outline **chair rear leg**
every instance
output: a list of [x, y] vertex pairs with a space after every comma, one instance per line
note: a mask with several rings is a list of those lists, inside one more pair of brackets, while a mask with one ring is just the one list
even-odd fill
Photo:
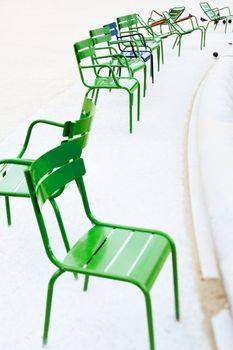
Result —
[[89, 276], [87, 275], [85, 275], [84, 286], [83, 290], [86, 291], [88, 290], [89, 278]]
[[10, 205], [10, 201], [8, 196], [5, 196], [5, 204], [7, 219], [8, 226], [12, 225], [11, 224], [11, 214]]
[[164, 64], [164, 53], [163, 42], [161, 39], [161, 56], [162, 64]]
[[150, 72], [152, 80], [152, 83], [154, 83], [154, 67], [153, 56], [151, 53], [150, 62]]
[[147, 318], [148, 328], [149, 338], [150, 350], [155, 350], [154, 330], [153, 325], [153, 318], [152, 311], [151, 298], [149, 293], [148, 292], [144, 292], [145, 301], [146, 305]]
[[140, 121], [140, 83], [138, 83], [138, 89], [137, 104], [137, 121]]
[[129, 92], [129, 132], [132, 133], [132, 115], [133, 101], [133, 97], [132, 93]]
[[[62, 219], [59, 208], [54, 198], [52, 198], [51, 197], [50, 202], [53, 208], [58, 224], [61, 234], [64, 245], [67, 253], [70, 251], [70, 245], [67, 236], [66, 232]], [[74, 273], [74, 278], [76, 279], [78, 278], [78, 274], [76, 273]]]
[[46, 308], [44, 326], [43, 339], [43, 343], [44, 345], [47, 344], [49, 327], [50, 321], [51, 309], [53, 293], [54, 284], [57, 279], [60, 275], [64, 273], [64, 271], [58, 270], [52, 275], [48, 285], [47, 296]]
[[181, 50], [181, 42], [182, 36], [180, 36], [178, 44], [178, 56], [180, 56]]

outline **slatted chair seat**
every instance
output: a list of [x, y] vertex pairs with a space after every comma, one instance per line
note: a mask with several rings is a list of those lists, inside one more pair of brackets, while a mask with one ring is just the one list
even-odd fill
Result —
[[27, 166], [21, 165], [10, 164], [5, 166], [3, 170], [0, 173], [0, 191], [1, 195], [8, 195], [18, 197], [30, 197], [28, 190], [28, 186], [27, 186], [24, 173]]
[[[119, 88], [119, 85], [117, 85], [113, 77], [100, 78], [102, 77], [95, 79], [95, 86], [98, 88]], [[136, 79], [135, 79], [124, 77], [120, 78], [118, 78], [118, 83], [120, 84], [121, 88], [124, 88], [130, 90], [132, 93], [136, 88], [137, 90], [138, 84]]]
[[171, 249], [169, 242], [166, 238], [148, 233], [137, 231], [133, 231], [125, 229], [109, 228], [102, 226], [95, 226], [85, 234], [69, 252], [63, 262], [67, 268], [74, 271], [78, 268], [86, 268], [91, 271], [108, 275], [114, 274], [118, 276], [129, 277], [135, 280], [146, 289], [150, 290], [169, 253]]

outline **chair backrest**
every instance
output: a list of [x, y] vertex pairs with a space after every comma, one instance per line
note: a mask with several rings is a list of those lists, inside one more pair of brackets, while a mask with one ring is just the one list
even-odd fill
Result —
[[205, 2], [201, 2], [203, 3], [200, 3], [200, 6], [204, 12], [210, 20], [214, 20], [218, 17], [211, 7], [210, 7], [209, 3]]
[[76, 121], [68, 121], [64, 124], [63, 135], [64, 137], [68, 137], [69, 139], [77, 137], [79, 137], [80, 143], [81, 148], [84, 148], [86, 146], [89, 133], [95, 112], [96, 107], [92, 99], [85, 96], [80, 116], [80, 119]]
[[[85, 77], [83, 70], [83, 66], [82, 61], [85, 60], [89, 59], [90, 62], [89, 66], [94, 64], [95, 51], [94, 46], [92, 39], [93, 38], [89, 38], [81, 41], [77, 42], [73, 45], [77, 61], [79, 71], [82, 82], [85, 86], [89, 87], [89, 84], [86, 82]], [[97, 75], [96, 68], [92, 67], [93, 68], [90, 68], [93, 72], [95, 76]]]
[[92, 38], [93, 44], [94, 45], [96, 45], [104, 43], [108, 44], [111, 40], [111, 36], [109, 27], [105, 26], [107, 27], [102, 27], [92, 30], [89, 31], [90, 37]]
[[91, 38], [89, 38], [75, 43], [74, 45], [74, 49], [78, 64], [80, 64], [82, 60], [87, 58], [91, 58], [95, 55], [95, 51], [93, 46], [93, 42]]
[[184, 30], [176, 23], [174, 21], [171, 17], [169, 13], [166, 11], [164, 12], [163, 13], [163, 17], [165, 18], [166, 22], [170, 27], [170, 29], [174, 29], [172, 30], [178, 33], [184, 33]]
[[83, 160], [80, 157], [82, 150], [79, 143], [79, 139], [76, 138], [64, 143], [44, 154], [32, 163], [32, 165], [25, 171], [25, 175], [29, 190], [30, 195], [44, 245], [47, 254], [49, 258], [55, 265], [60, 267], [62, 264], [55, 256], [52, 250], [44, 220], [42, 210], [44, 203], [48, 200], [52, 202], [54, 197], [66, 190], [66, 185], [75, 180], [82, 198], [85, 207], [88, 203], [82, 177], [85, 173], [85, 168]]
[[174, 22], [182, 15], [185, 9], [185, 7], [183, 6], [181, 7], [176, 7], [169, 9], [169, 14], [171, 18]]
[[112, 22], [103, 26], [105, 27], [103, 28], [108, 27], [109, 29], [109, 30], [111, 37], [115, 37], [117, 39], [119, 34], [117, 26], [117, 23], [116, 22]]
[[137, 30], [137, 19], [134, 14], [133, 16], [131, 13], [131, 15], [127, 15], [118, 17], [117, 20], [119, 30], [123, 32], [125, 28], [126, 29], [130, 31], [133, 30]]

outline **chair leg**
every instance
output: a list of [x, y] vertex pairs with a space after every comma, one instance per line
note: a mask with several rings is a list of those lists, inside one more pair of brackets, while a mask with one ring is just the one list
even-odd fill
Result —
[[182, 36], [180, 36], [178, 46], [178, 56], [180, 56], [181, 50], [181, 42]]
[[161, 56], [162, 64], [164, 64], [164, 53], [163, 42], [161, 39]]
[[137, 121], [140, 121], [140, 85], [138, 82], [138, 89], [137, 104]]
[[178, 34], [173, 45], [172, 49], [174, 49], [176, 45], [179, 38]]
[[145, 63], [144, 72], [144, 89], [143, 96], [145, 97], [146, 96], [147, 82], [147, 68]]
[[155, 350], [154, 332], [153, 323], [153, 317], [152, 312], [151, 299], [150, 295], [148, 292], [144, 292], [146, 306], [147, 318], [148, 326], [149, 340], [150, 346], [150, 350]]
[[156, 52], [157, 50], [157, 69], [159, 73], [160, 70], [160, 48], [158, 45]]
[[85, 275], [84, 286], [83, 290], [86, 291], [88, 290], [89, 278], [89, 276], [87, 275]]
[[50, 280], [48, 285], [47, 296], [46, 309], [44, 325], [43, 339], [43, 343], [44, 345], [47, 344], [48, 334], [50, 321], [51, 309], [53, 293], [54, 284], [57, 279], [60, 275], [64, 273], [65, 272], [61, 270], [57, 270], [52, 276]]
[[129, 132], [132, 133], [132, 115], [133, 101], [133, 97], [132, 93], [129, 93]]
[[151, 54], [150, 61], [150, 74], [152, 79], [152, 83], [154, 83], [154, 63], [153, 54]]
[[8, 196], [5, 196], [5, 205], [7, 217], [7, 222], [9, 227], [11, 224], [11, 214], [10, 205], [10, 201]]
[[[56, 202], [54, 198], [50, 199], [50, 201], [53, 208], [58, 224], [62, 237], [63, 242], [67, 253], [70, 251], [70, 246], [65, 229], [60, 212], [60, 211]], [[74, 274], [75, 279], [77, 279], [79, 274], [75, 273]]]
[[173, 246], [172, 247], [172, 258], [173, 276], [174, 296], [175, 306], [175, 312], [176, 320], [178, 320], [180, 319], [180, 315], [179, 298], [179, 291], [178, 278], [177, 261], [177, 257], [175, 245]]
[[96, 89], [95, 102], [95, 106], [97, 104], [99, 93], [99, 89], [100, 88]]

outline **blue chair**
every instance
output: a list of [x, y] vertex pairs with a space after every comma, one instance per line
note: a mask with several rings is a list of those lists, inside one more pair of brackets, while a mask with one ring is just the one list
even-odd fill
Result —
[[[154, 76], [153, 59], [153, 55], [147, 46], [145, 41], [144, 40], [144, 45], [145, 49], [141, 50], [141, 48], [138, 48], [138, 50], [134, 50], [134, 46], [138, 47], [137, 43], [135, 42], [133, 38], [135, 37], [139, 37], [140, 35], [140, 39], [143, 40], [143, 36], [138, 33], [133, 34], [129, 34], [119, 35], [119, 33], [116, 22], [114, 22], [104, 25], [104, 27], [108, 27], [109, 31], [110, 29], [110, 34], [112, 38], [112, 41], [116, 41], [118, 46], [119, 51], [126, 57], [129, 58], [139, 58], [138, 53], [140, 54], [140, 58], [145, 62], [149, 61], [150, 59], [150, 74], [152, 79], [152, 83], [154, 83]], [[123, 42], [126, 38], [130, 38], [130, 40], [134, 43], [130, 45]]]

